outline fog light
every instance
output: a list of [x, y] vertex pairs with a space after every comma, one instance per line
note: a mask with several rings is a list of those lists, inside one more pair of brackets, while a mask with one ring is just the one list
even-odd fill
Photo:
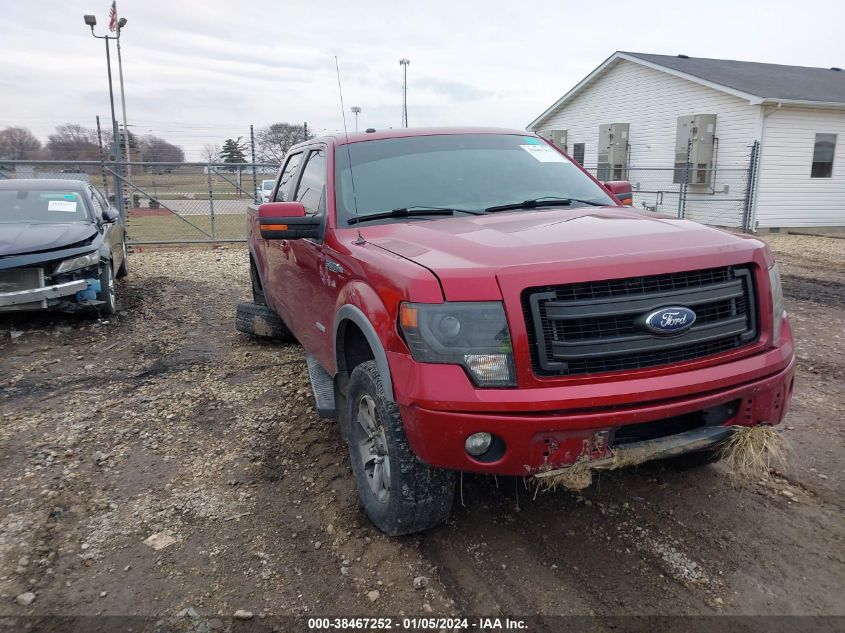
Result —
[[497, 385], [510, 386], [514, 383], [509, 360], [509, 354], [496, 353], [494, 354], [467, 354], [464, 356], [466, 365], [476, 379], [478, 383], [488, 386]]
[[485, 453], [490, 447], [492, 443], [493, 437], [489, 432], [480, 432], [470, 435], [465, 442], [465, 449], [467, 453], [473, 456], [479, 456]]

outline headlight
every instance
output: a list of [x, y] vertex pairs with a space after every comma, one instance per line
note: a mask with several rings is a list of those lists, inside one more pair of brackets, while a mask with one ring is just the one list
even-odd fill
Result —
[[772, 315], [773, 323], [773, 336], [772, 343], [775, 344], [779, 341], [780, 337], [783, 319], [785, 315], [785, 309], [781, 281], [777, 264], [775, 264], [768, 270], [772, 299], [773, 311]]
[[67, 272], [95, 265], [99, 262], [99, 252], [94, 252], [63, 260], [56, 269], [55, 273], [60, 273]]
[[478, 386], [491, 387], [515, 386], [515, 373], [509, 332], [502, 302], [489, 302], [463, 303], [453, 302], [441, 304], [402, 303], [400, 307], [400, 326], [414, 359], [420, 362], [462, 365]]

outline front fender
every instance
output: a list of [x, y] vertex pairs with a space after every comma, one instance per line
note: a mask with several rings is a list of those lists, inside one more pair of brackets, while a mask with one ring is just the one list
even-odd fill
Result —
[[347, 371], [344, 360], [338, 349], [338, 343], [346, 325], [350, 322], [355, 324], [364, 335], [371, 349], [378, 368], [386, 396], [393, 402], [394, 398], [392, 377], [385, 350], [395, 346], [397, 337], [394, 320], [376, 292], [366, 284], [358, 283], [347, 286], [339, 298], [333, 329], [333, 356], [339, 373]]

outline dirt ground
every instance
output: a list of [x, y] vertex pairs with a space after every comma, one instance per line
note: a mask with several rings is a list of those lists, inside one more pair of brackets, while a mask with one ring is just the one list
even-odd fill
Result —
[[[798, 351], [798, 376], [793, 404], [782, 430], [794, 449], [791, 470], [772, 484], [735, 489], [721, 464], [682, 473], [657, 464], [606, 474], [581, 494], [561, 490], [533, 495], [520, 479], [465, 476], [449, 523], [422, 535], [392, 539], [377, 532], [358, 508], [345, 447], [332, 424], [315, 416], [302, 349], [256, 340], [234, 331], [234, 304], [249, 296], [247, 258], [244, 246], [212, 250], [151, 251], [131, 255], [129, 277], [118, 284], [119, 314], [105, 322], [44, 315], [0, 319], [0, 615], [145, 615], [186, 622], [199, 632], [224, 627], [236, 610], [252, 611], [256, 621], [274, 616], [480, 615], [759, 614], [845, 614], [845, 521], [843, 309], [845, 305], [845, 239], [772, 235], [766, 238], [778, 255]], [[158, 551], [144, 542], [154, 534], [175, 540]], [[15, 598], [30, 591], [36, 598], [26, 607]]]

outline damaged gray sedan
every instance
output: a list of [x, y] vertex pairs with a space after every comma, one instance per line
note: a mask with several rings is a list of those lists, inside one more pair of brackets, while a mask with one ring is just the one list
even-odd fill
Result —
[[95, 310], [101, 315], [113, 314], [116, 310], [115, 278], [126, 276], [128, 267], [124, 224], [118, 212], [94, 186], [80, 180], [56, 180], [20, 179], [0, 181], [0, 312], [43, 310]]

